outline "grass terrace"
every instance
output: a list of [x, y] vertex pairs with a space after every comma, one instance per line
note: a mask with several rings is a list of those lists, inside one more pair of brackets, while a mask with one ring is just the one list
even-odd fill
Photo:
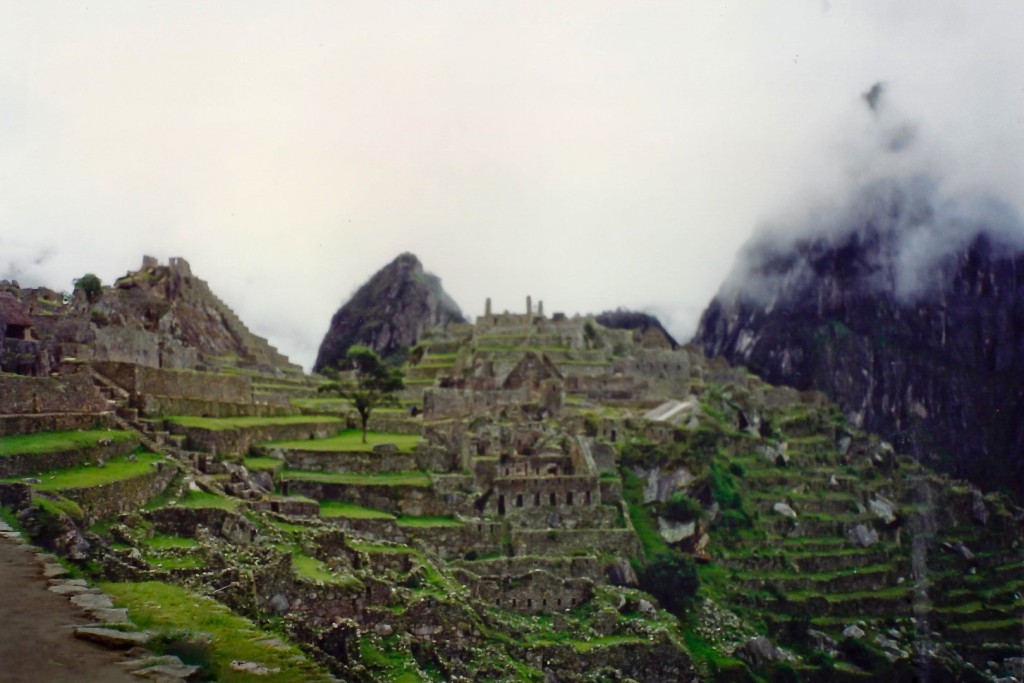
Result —
[[339, 417], [325, 416], [291, 415], [287, 416], [263, 417], [235, 417], [215, 418], [191, 416], [172, 416], [164, 418], [167, 422], [186, 427], [202, 429], [213, 431], [222, 431], [241, 428], [302, 424], [320, 424], [335, 423], [342, 425], [345, 421]]
[[371, 452], [375, 445], [384, 444], [394, 444], [401, 453], [412, 453], [421, 441], [420, 435], [413, 435], [371, 432], [367, 432], [367, 443], [362, 443], [362, 430], [354, 429], [349, 429], [341, 432], [335, 436], [323, 439], [259, 443], [258, 446], [272, 448], [328, 452]]
[[[163, 460], [162, 456], [152, 453], [138, 453], [134, 462], [125, 457], [121, 457], [107, 461], [103, 467], [90, 465], [58, 470], [52, 470], [44, 474], [40, 483], [32, 485], [38, 491], [56, 491], [97, 486], [112, 482], [130, 479], [148, 474], [153, 471], [155, 464]], [[20, 477], [6, 480], [7, 481], [20, 481]]]
[[326, 519], [336, 518], [359, 519], [385, 519], [394, 520], [395, 516], [386, 512], [363, 507], [350, 503], [332, 500], [325, 500], [320, 502], [320, 517]]
[[409, 486], [430, 487], [432, 482], [428, 474], [421, 471], [391, 472], [368, 474], [348, 472], [313, 472], [285, 469], [282, 474], [284, 479], [308, 481], [331, 484], [344, 484], [362, 486]]
[[181, 507], [194, 508], [214, 508], [228, 510], [232, 511], [237, 509], [241, 501], [237, 499], [217, 495], [203, 491], [190, 491], [187, 495], [178, 501], [177, 505]]
[[398, 526], [413, 528], [462, 527], [463, 523], [453, 517], [445, 516], [432, 516], [420, 517], [405, 515], [401, 515], [397, 521]]
[[84, 448], [96, 447], [101, 440], [109, 440], [116, 443], [133, 439], [134, 435], [130, 432], [117, 430], [89, 430], [87, 431], [63, 431], [13, 435], [0, 437], [0, 457], [19, 454], [28, 454], [58, 452]]
[[[283, 642], [273, 633], [259, 629], [249, 620], [233, 613], [225, 606], [212, 599], [198, 595], [180, 587], [160, 582], [106, 583], [101, 585], [102, 590], [111, 596], [117, 606], [127, 608], [131, 619], [139, 627], [157, 632], [163, 653], [179, 655], [188, 662], [201, 665], [210, 672], [212, 679], [225, 682], [260, 681], [267, 683], [299, 683], [334, 680], [324, 668], [307, 657], [298, 647]], [[266, 667], [271, 673], [259, 676], [233, 670], [230, 663], [235, 660], [254, 661]]]

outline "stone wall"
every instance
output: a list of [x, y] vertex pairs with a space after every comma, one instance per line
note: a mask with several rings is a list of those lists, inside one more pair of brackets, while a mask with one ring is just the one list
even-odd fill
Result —
[[133, 512], [158, 495], [167, 487], [176, 472], [175, 468], [168, 463], [157, 462], [154, 471], [138, 477], [105, 483], [95, 486], [61, 490], [60, 494], [79, 504], [85, 516], [84, 524], [88, 526], [102, 519], [123, 513]]
[[498, 477], [494, 482], [495, 493], [487, 505], [498, 514], [504, 514], [516, 508], [535, 507], [558, 508], [562, 506], [591, 506], [600, 504], [600, 489], [595, 476], [543, 476], [541, 477]]
[[232, 403], [248, 403], [252, 401], [252, 386], [250, 377], [233, 375], [156, 368], [133, 364], [112, 362], [94, 362], [98, 371], [131, 393], [137, 395], [148, 394], [166, 397], [198, 399], [209, 401]]
[[140, 443], [137, 437], [103, 445], [44, 453], [10, 454], [0, 457], [0, 477], [21, 476], [46, 470], [74, 467], [87, 462], [96, 464], [130, 452]]
[[553, 575], [546, 571], [538, 569], [519, 576], [482, 577], [478, 580], [467, 582], [474, 597], [502, 608], [521, 613], [546, 613], [570, 609], [593, 598], [594, 583], [588, 579], [574, 578], [563, 579]]
[[147, 394], [138, 397], [132, 402], [143, 414], [156, 416], [165, 415], [193, 415], [207, 417], [263, 417], [295, 414], [299, 411], [289, 405], [277, 405], [263, 402], [257, 403], [234, 403], [191, 398], [160, 396]]
[[153, 522], [154, 529], [162, 534], [194, 538], [204, 529], [215, 535], [236, 545], [247, 545], [258, 537], [258, 528], [246, 518], [234, 511], [218, 508], [195, 508], [170, 506], [147, 512], [144, 515]]
[[212, 430], [194, 427], [188, 427], [171, 422], [166, 422], [166, 429], [173, 434], [182, 434], [186, 436], [186, 447], [191, 450], [202, 451], [214, 454], [226, 454], [243, 455], [248, 453], [253, 444], [267, 441], [302, 440], [332, 436], [345, 427], [345, 423], [334, 421], [294, 424], [253, 426], [222, 430]]
[[620, 557], [640, 557], [642, 552], [636, 535], [632, 529], [594, 529], [558, 530], [513, 529], [511, 533], [514, 555], [562, 555], [578, 553], [589, 554], [605, 554]]
[[531, 571], [542, 570], [558, 576], [590, 579], [596, 583], [604, 579], [604, 571], [600, 562], [595, 557], [533, 556], [503, 557], [486, 560], [468, 561], [458, 562], [459, 566], [480, 577], [493, 576], [523, 575]]
[[614, 528], [624, 526], [619, 520], [619, 509], [614, 505], [562, 506], [553, 507], [543, 506], [525, 506], [521, 508], [509, 508], [506, 512], [506, 519], [514, 526], [538, 529], [553, 528], [571, 529], [584, 528]]
[[471, 551], [480, 556], [501, 551], [502, 546], [503, 524], [480, 520], [478, 521], [468, 521], [458, 526], [400, 527], [408, 539], [417, 541], [446, 560], [461, 558]]
[[100, 413], [108, 410], [107, 404], [100, 395], [87, 374], [52, 377], [35, 377], [0, 375], [0, 414], [80, 413]]
[[376, 473], [418, 470], [416, 457], [413, 453], [356, 451], [348, 452], [333, 452], [297, 450], [280, 450], [287, 468], [308, 471]]
[[301, 495], [317, 500], [340, 500], [375, 509], [383, 510], [395, 515], [404, 514], [419, 516], [443, 516], [451, 513], [449, 506], [429, 487], [402, 485], [367, 485], [323, 483], [298, 479], [291, 479], [282, 482], [282, 492], [286, 495]]
[[0, 436], [19, 434], [31, 434], [40, 432], [100, 429], [114, 426], [110, 414], [80, 413], [46, 413], [44, 414], [16, 415], [0, 415]]

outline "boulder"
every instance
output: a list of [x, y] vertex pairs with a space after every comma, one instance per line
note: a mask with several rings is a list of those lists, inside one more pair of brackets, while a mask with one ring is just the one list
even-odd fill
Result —
[[877, 531], [863, 524], [859, 524], [848, 530], [847, 535], [848, 539], [856, 545], [861, 547], [866, 548], [878, 543], [879, 539]]
[[895, 503], [881, 496], [877, 496], [868, 502], [868, 507], [871, 512], [883, 520], [886, 525], [892, 525], [896, 520], [896, 508]]
[[736, 651], [736, 656], [743, 661], [755, 669], [759, 669], [768, 664], [783, 660], [785, 657], [774, 645], [770, 640], [762, 636], [757, 636], [743, 643]]
[[662, 537], [667, 543], [672, 544], [678, 543], [693, 536], [696, 532], [696, 522], [693, 521], [685, 523], [675, 522], [659, 517], [658, 520], [659, 532]]
[[981, 491], [977, 489], [971, 489], [971, 515], [973, 521], [981, 525], [985, 525], [989, 517], [989, 513], [984, 501], [983, 495]]
[[842, 634], [844, 638], [851, 638], [860, 639], [865, 636], [865, 632], [859, 627], [855, 625], [850, 625], [843, 630]]
[[638, 578], [631, 564], [625, 559], [619, 558], [607, 566], [606, 573], [609, 581], [612, 585], [619, 586], [634, 587], [638, 585]]
[[790, 519], [797, 519], [797, 513], [787, 504], [782, 502], [778, 502], [773, 505], [773, 511], [781, 515]]

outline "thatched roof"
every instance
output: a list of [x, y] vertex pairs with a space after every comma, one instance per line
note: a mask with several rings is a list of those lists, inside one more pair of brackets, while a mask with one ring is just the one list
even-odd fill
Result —
[[0, 322], [9, 325], [24, 327], [31, 327], [33, 323], [31, 319], [24, 311], [20, 303], [13, 295], [8, 292], [0, 292]]

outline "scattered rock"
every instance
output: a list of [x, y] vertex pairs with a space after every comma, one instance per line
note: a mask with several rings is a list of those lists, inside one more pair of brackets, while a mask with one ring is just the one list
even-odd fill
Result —
[[783, 516], [792, 519], [797, 519], [797, 513], [787, 504], [782, 502], [778, 502], [773, 505], [773, 511]]
[[626, 559], [618, 558], [606, 567], [606, 574], [610, 583], [616, 586], [621, 586], [634, 587], [638, 585], [638, 578], [631, 564]]
[[276, 593], [271, 599], [268, 604], [268, 607], [277, 614], [283, 614], [290, 610], [290, 604], [286, 596], [282, 593]]
[[374, 626], [374, 632], [383, 637], [390, 636], [393, 632], [393, 628], [390, 624], [384, 623], [379, 623]]
[[745, 642], [738, 648], [735, 653], [737, 657], [745, 662], [753, 668], [758, 669], [767, 664], [783, 660], [784, 656], [774, 645], [771, 641], [762, 636], [757, 636]]
[[659, 533], [666, 542], [670, 544], [678, 543], [693, 536], [696, 532], [696, 522], [679, 523], [667, 520], [660, 517], [658, 519]]
[[82, 626], [74, 629], [74, 634], [77, 638], [90, 641], [111, 649], [126, 649], [137, 646], [145, 646], [151, 639], [153, 634], [149, 632], [129, 632], [100, 627]]
[[842, 633], [843, 637], [848, 638], [853, 638], [860, 639], [865, 636], [865, 632], [859, 627], [855, 625], [850, 625], [844, 629]]
[[968, 561], [973, 561], [975, 557], [974, 553], [967, 548], [961, 541], [957, 541], [952, 547], [953, 551], [959, 554], [964, 559]]
[[847, 536], [851, 542], [858, 546], [866, 548], [878, 543], [879, 539], [877, 531], [863, 524], [858, 524], [852, 528], [847, 532]]
[[828, 652], [833, 650], [836, 645], [836, 641], [824, 632], [813, 629], [809, 629], [807, 632], [810, 648], [812, 650], [820, 650]]
[[637, 606], [638, 612], [643, 616], [649, 618], [653, 618], [657, 616], [657, 611], [651, 603], [645, 599], [640, 599]]
[[984, 501], [983, 495], [981, 491], [977, 489], [971, 489], [971, 510], [972, 520], [977, 523], [983, 525], [987, 524], [989, 513]]
[[881, 496], [877, 496], [868, 502], [868, 507], [871, 512], [883, 520], [886, 525], [892, 525], [896, 520], [895, 503]]
[[264, 676], [279, 673], [280, 669], [276, 667], [270, 668], [255, 662], [240, 660], [233, 660], [230, 664], [231, 670], [242, 673], [246, 673], [259, 676]]

